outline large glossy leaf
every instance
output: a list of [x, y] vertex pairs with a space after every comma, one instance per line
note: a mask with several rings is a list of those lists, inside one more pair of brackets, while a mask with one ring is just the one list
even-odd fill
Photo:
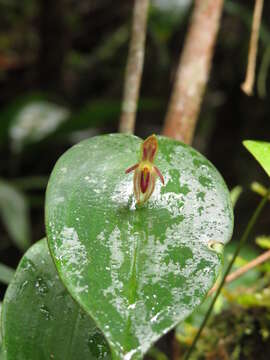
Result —
[[1, 354], [2, 342], [2, 333], [1, 324], [2, 310], [2, 302], [0, 302], [0, 352]]
[[26, 199], [22, 192], [17, 189], [6, 182], [0, 179], [0, 215], [2, 220], [5, 225], [8, 232], [10, 236], [17, 246], [22, 250], [24, 250], [29, 247], [31, 243], [30, 238], [30, 222], [29, 207]]
[[105, 339], [91, 318], [80, 309], [62, 285], [50, 256], [45, 238], [30, 248], [21, 261], [14, 277], [5, 295], [3, 307], [2, 327], [3, 331], [3, 343], [6, 353], [6, 360], [61, 360], [110, 359], [110, 354]]
[[2, 304], [0, 301], [0, 360], [5, 360], [5, 356], [2, 342], [2, 333], [1, 324], [2, 308]]
[[72, 295], [95, 320], [107, 338], [116, 358], [128, 359], [140, 358], [153, 342], [187, 316], [199, 305], [216, 279], [220, 265], [220, 254], [214, 251], [216, 242], [225, 243], [231, 238], [233, 218], [229, 194], [223, 179], [212, 164], [195, 150], [179, 142], [162, 137], [159, 138], [159, 152], [155, 163], [163, 174], [165, 179], [165, 187], [158, 181], [155, 190], [149, 201], [139, 208], [135, 206], [133, 191], [132, 174], [125, 175], [125, 169], [137, 162], [141, 139], [128, 135], [115, 134], [91, 138], [76, 145], [64, 154], [56, 164], [48, 184], [46, 200], [46, 223], [49, 246], [61, 278]]

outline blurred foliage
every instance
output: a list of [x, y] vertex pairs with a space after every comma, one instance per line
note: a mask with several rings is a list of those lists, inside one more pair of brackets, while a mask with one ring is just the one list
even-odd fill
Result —
[[255, 241], [257, 245], [261, 247], [263, 249], [270, 249], [270, 236], [261, 236], [257, 237]]
[[11, 238], [15, 243], [21, 250], [26, 250], [30, 245], [31, 238], [30, 235], [31, 230], [30, 224], [29, 209], [27, 201], [22, 193], [17, 189], [13, 187], [4, 181], [0, 179], [0, 215], [9, 233]]
[[[14, 274], [14, 270], [5, 265], [0, 263], [0, 281], [3, 283], [8, 285], [10, 282]], [[1, 310], [0, 312], [1, 314]]]
[[262, 197], [266, 195], [267, 191], [267, 189], [261, 184], [257, 182], [252, 182], [251, 186], [251, 190], [256, 193], [262, 196]]
[[231, 201], [234, 208], [239, 198], [242, 193], [243, 189], [240, 185], [236, 186], [232, 189], [230, 193], [231, 197]]
[[10, 126], [9, 134], [11, 142], [11, 147], [14, 152], [18, 152], [22, 150], [25, 144], [37, 142], [41, 140], [57, 129], [67, 118], [69, 114], [68, 110], [55, 104], [43, 101], [37, 101], [25, 105], [16, 115]]

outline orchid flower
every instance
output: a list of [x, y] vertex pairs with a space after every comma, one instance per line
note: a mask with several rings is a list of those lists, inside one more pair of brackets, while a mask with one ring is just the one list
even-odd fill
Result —
[[153, 192], [155, 187], [156, 177], [159, 177], [164, 186], [164, 179], [159, 169], [154, 165], [154, 161], [158, 150], [158, 143], [157, 139], [155, 135], [150, 135], [141, 145], [140, 162], [132, 166], [125, 171], [126, 174], [134, 171], [133, 183], [134, 185], [134, 193], [137, 204], [141, 204], [145, 202], [149, 199]]

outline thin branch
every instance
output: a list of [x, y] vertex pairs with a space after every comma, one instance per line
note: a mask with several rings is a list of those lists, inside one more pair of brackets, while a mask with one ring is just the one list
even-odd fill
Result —
[[134, 133], [138, 97], [140, 86], [143, 68], [145, 45], [146, 31], [147, 17], [149, 4], [149, 0], [135, 0], [133, 16], [132, 30], [128, 58], [125, 75], [124, 94], [123, 93], [122, 111], [120, 120], [119, 131], [123, 133]]
[[[250, 270], [260, 265], [270, 259], [270, 250], [268, 250], [245, 265], [241, 267], [232, 273], [227, 276], [225, 280], [225, 283], [229, 283], [235, 280], [243, 275]], [[208, 296], [212, 294], [217, 290], [218, 286], [217, 284], [209, 291]]]
[[214, 296], [209, 307], [207, 312], [199, 329], [189, 349], [185, 355], [184, 360], [188, 360], [189, 359], [206, 324], [211, 314], [217, 299], [225, 283], [226, 278], [230, 272], [233, 265], [239, 253], [243, 246], [246, 242], [262, 211], [268, 200], [268, 197], [270, 193], [270, 189], [268, 189], [267, 193], [263, 199], [260, 202], [258, 206], [252, 216], [240, 240], [231, 260], [225, 272]]
[[253, 20], [252, 25], [252, 29], [249, 48], [248, 61], [246, 76], [244, 83], [241, 86], [242, 90], [247, 94], [245, 95], [252, 95], [253, 91], [254, 81], [255, 78], [256, 60], [258, 44], [259, 31], [260, 27], [263, 7], [264, 0], [256, 0], [255, 4]]
[[199, 112], [202, 99], [208, 80], [212, 58], [224, 2], [223, 0], [195, 0], [195, 3], [191, 22], [185, 42], [184, 48], [180, 59], [173, 90], [169, 104], [168, 111], [166, 116], [163, 134], [169, 137], [177, 139], [189, 144], [192, 142], [194, 132]]

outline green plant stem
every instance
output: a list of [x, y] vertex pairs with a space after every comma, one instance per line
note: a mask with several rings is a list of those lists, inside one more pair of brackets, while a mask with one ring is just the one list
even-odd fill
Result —
[[259, 204], [252, 216], [240, 240], [232, 258], [224, 274], [213, 299], [210, 305], [202, 323], [189, 349], [185, 355], [184, 360], [188, 360], [189, 359], [206, 324], [210, 316], [216, 301], [225, 283], [227, 276], [231, 270], [234, 263], [241, 249], [246, 242], [250, 234], [250, 233], [254, 226], [267, 201], [270, 194], [270, 187], [266, 194]]
[[4, 284], [8, 285], [13, 277], [14, 273], [14, 270], [11, 268], [1, 263], [0, 264], [0, 282], [4, 283]]

